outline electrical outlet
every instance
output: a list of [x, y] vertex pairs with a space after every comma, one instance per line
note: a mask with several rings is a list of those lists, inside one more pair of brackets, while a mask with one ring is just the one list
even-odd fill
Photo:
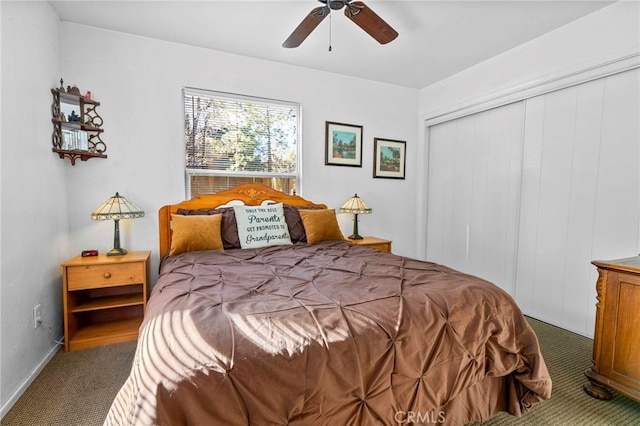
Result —
[[42, 322], [41, 309], [41, 305], [39, 304], [33, 308], [33, 310], [34, 328], [37, 328]]

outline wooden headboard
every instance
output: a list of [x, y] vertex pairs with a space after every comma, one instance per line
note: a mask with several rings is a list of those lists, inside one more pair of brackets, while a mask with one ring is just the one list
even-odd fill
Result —
[[202, 195], [189, 200], [172, 205], [165, 205], [159, 209], [159, 255], [164, 256], [171, 246], [171, 215], [176, 213], [178, 209], [212, 209], [229, 203], [234, 201], [238, 201], [246, 205], [260, 205], [266, 201], [271, 201], [296, 206], [327, 208], [327, 205], [314, 203], [298, 196], [288, 195], [261, 184], [242, 184], [230, 189], [213, 194]]

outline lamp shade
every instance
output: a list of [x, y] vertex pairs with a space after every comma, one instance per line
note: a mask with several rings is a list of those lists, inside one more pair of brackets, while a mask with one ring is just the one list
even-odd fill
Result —
[[144, 216], [144, 211], [127, 200], [116, 191], [116, 195], [111, 197], [94, 211], [91, 215], [91, 220], [110, 220], [129, 219], [140, 218]]
[[127, 200], [117, 192], [115, 196], [111, 197], [91, 214], [91, 220], [114, 220], [114, 248], [107, 253], [107, 256], [117, 256], [127, 254], [126, 250], [120, 247], [119, 219], [129, 219], [140, 218], [144, 216], [144, 211]]
[[353, 234], [347, 238], [354, 240], [359, 240], [364, 238], [358, 234], [358, 214], [368, 214], [372, 213], [372, 209], [368, 207], [360, 197], [356, 194], [346, 202], [340, 207], [340, 212], [354, 214], [354, 227]]
[[367, 206], [362, 199], [356, 194], [351, 198], [340, 207], [340, 212], [344, 213], [359, 214], [368, 214], [372, 213], [372, 209]]

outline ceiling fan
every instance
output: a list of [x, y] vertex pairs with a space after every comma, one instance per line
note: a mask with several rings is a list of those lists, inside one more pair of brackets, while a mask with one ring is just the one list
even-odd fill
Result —
[[325, 5], [313, 9], [302, 21], [298, 26], [285, 41], [282, 46], [286, 48], [293, 48], [298, 47], [319, 24], [326, 17], [330, 14], [331, 10], [339, 10], [345, 8], [344, 14], [352, 21], [366, 32], [377, 41], [381, 44], [389, 43], [397, 37], [398, 33], [370, 8], [361, 1], [341, 0], [317, 0]]

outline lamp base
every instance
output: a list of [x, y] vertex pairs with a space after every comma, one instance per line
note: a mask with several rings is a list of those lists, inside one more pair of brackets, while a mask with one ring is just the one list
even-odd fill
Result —
[[359, 236], [358, 225], [358, 213], [354, 214], [354, 221], [353, 234], [347, 238], [354, 240], [360, 240], [364, 238], [360, 235]]
[[127, 254], [127, 250], [126, 250], [122, 248], [114, 248], [105, 254], [108, 256], [118, 256]]

